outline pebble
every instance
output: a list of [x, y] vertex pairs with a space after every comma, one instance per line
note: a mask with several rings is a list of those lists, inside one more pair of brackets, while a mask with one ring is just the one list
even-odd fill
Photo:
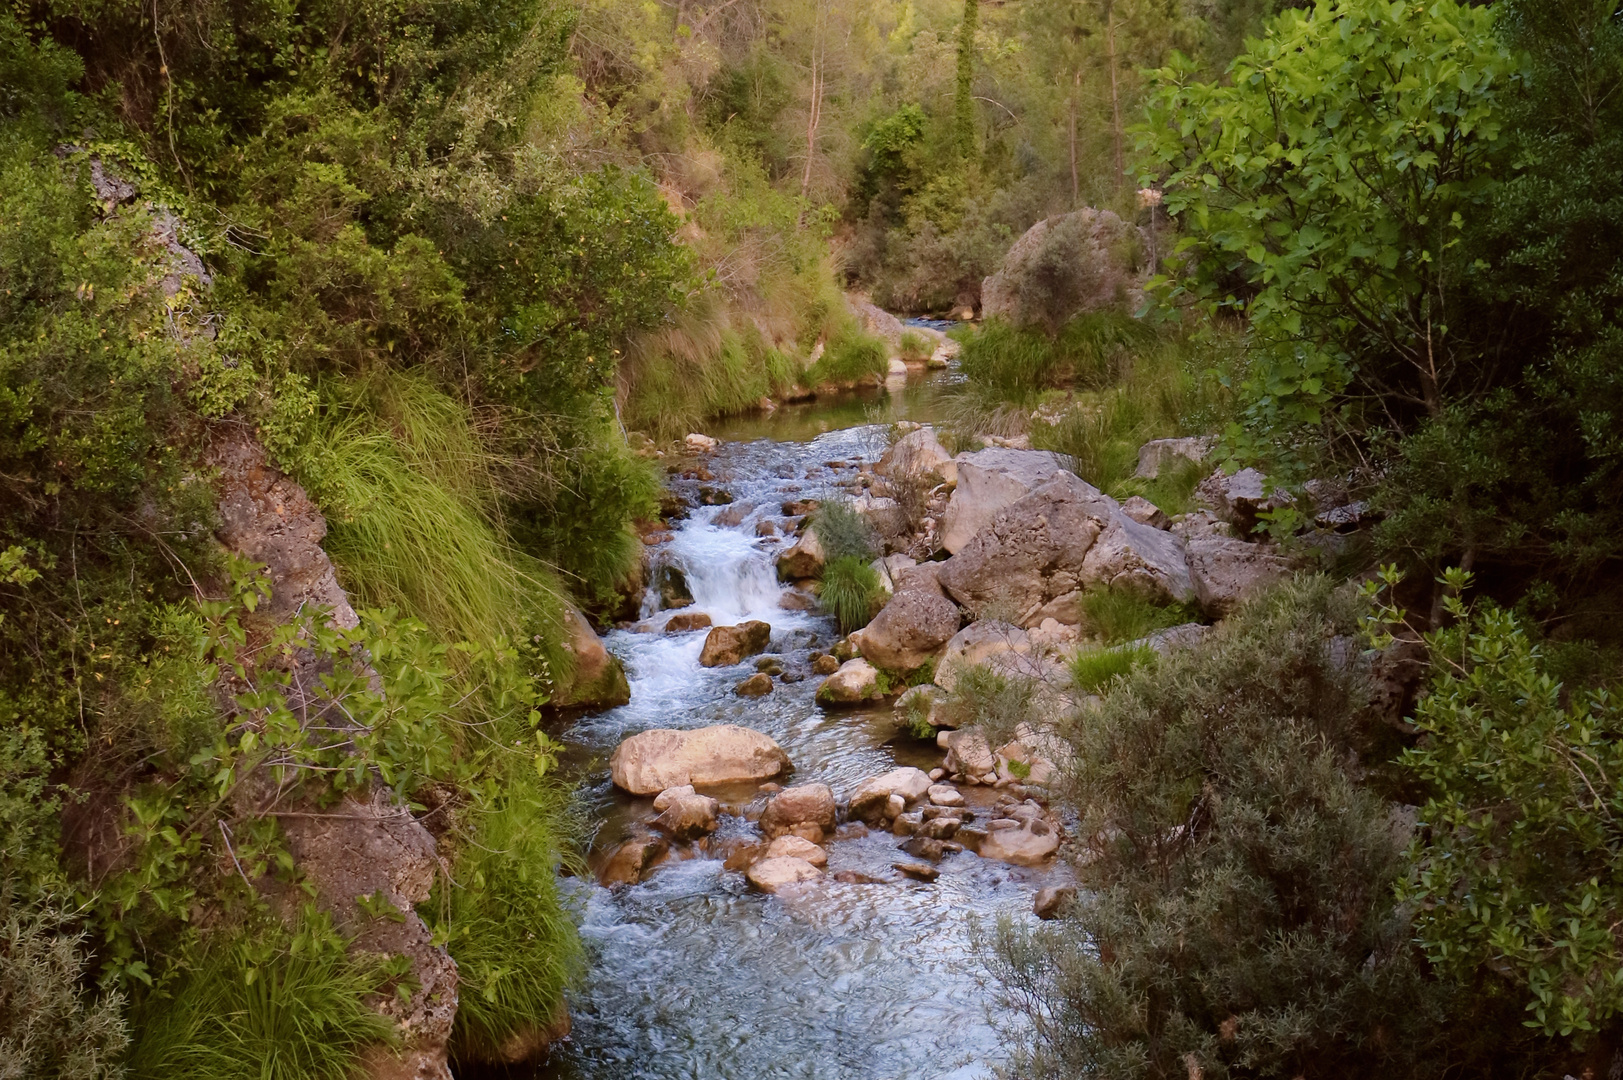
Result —
[[964, 805], [965, 799], [962, 793], [954, 787], [941, 784], [934, 784], [927, 790], [928, 798], [932, 804], [945, 807], [956, 807]]
[[932, 781], [940, 781], [946, 774], [946, 770], [942, 768], [938, 767], [929, 771], [928, 775]]

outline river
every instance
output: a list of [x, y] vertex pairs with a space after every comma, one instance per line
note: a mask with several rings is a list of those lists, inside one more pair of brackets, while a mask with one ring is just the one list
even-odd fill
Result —
[[[761, 1080], [770, 1076], [831, 1080], [963, 1080], [991, 1076], [1000, 1041], [991, 1021], [992, 993], [974, 943], [977, 926], [990, 928], [1001, 915], [1029, 921], [1033, 894], [1054, 871], [1022, 869], [964, 853], [944, 859], [934, 885], [908, 881], [891, 871], [899, 838], [876, 832], [829, 845], [829, 877], [786, 896], [754, 893], [717, 858], [672, 859], [639, 885], [609, 890], [587, 879], [566, 882], [582, 913], [591, 970], [571, 999], [574, 1030], [533, 1076], [563, 1080]], [[774, 628], [771, 649], [791, 673], [805, 670], [807, 651], [838, 639], [830, 619], [782, 609], [772, 559], [781, 542], [756, 537], [757, 521], [780, 518], [783, 500], [834, 496], [855, 471], [828, 469], [826, 461], [872, 461], [884, 450], [884, 426], [899, 417], [928, 417], [933, 387], [917, 379], [879, 399], [788, 409], [711, 428], [724, 442], [704, 463], [738, 506], [755, 507], [736, 525], [715, 522], [728, 507], [696, 507], [657, 555], [684, 570], [696, 603], [718, 625], [759, 618]], [[737, 723], [771, 734], [792, 759], [791, 783], [823, 781], [842, 797], [860, 780], [902, 764], [934, 768], [942, 753], [900, 732], [890, 709], [826, 712], [812, 701], [819, 677], [777, 684], [759, 700], [734, 697], [733, 686], [755, 670], [753, 662], [708, 670], [697, 663], [706, 631], [660, 634], [665, 615], [647, 606], [642, 630], [616, 630], [606, 643], [626, 664], [633, 694], [630, 705], [576, 720], [564, 734], [596, 826], [598, 848], [614, 844], [630, 821], [650, 817], [649, 800], [626, 797], [608, 781], [607, 758], [621, 739], [648, 728]], [[844, 884], [831, 879], [842, 868], [896, 880], [880, 884]], [[726, 817], [722, 835], [755, 832], [741, 817]]]

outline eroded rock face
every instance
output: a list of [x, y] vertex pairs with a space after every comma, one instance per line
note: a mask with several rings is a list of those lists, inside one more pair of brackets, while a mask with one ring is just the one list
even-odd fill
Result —
[[1227, 617], [1247, 598], [1274, 583], [1289, 577], [1296, 570], [1293, 562], [1269, 546], [1223, 537], [1204, 537], [1190, 540], [1187, 545], [1189, 567], [1196, 597], [1204, 613], [1211, 618]]
[[936, 587], [917, 587], [900, 590], [855, 638], [863, 658], [888, 671], [907, 673], [917, 670], [934, 657], [959, 628], [961, 617], [959, 609]]
[[771, 627], [767, 622], [752, 620], [733, 626], [713, 627], [705, 640], [699, 663], [705, 667], [728, 666], [738, 664], [748, 657], [764, 651], [770, 643]]
[[938, 440], [933, 429], [926, 426], [902, 436], [882, 457], [874, 469], [879, 475], [896, 478], [922, 478], [934, 475], [949, 485], [956, 485], [958, 477], [957, 463]]
[[1056, 454], [1041, 451], [1015, 450], [994, 447], [971, 454], [963, 454], [956, 457], [957, 484], [944, 516], [941, 535], [941, 546], [954, 555], [963, 549], [992, 519], [996, 513], [1066, 471], [1062, 459]]
[[857, 705], [869, 701], [880, 700], [884, 696], [880, 689], [878, 670], [865, 659], [857, 658], [845, 662], [818, 687], [815, 697], [818, 704], [828, 706]]
[[771, 738], [762, 733], [734, 725], [718, 725], [685, 731], [654, 729], [629, 737], [616, 748], [609, 763], [614, 784], [635, 795], [653, 795], [683, 785], [709, 786], [770, 779], [789, 766], [787, 755]]
[[820, 836], [832, 835], [837, 825], [837, 808], [832, 790], [827, 784], [812, 783], [789, 787], [773, 796], [767, 805], [758, 823], [761, 833], [770, 839], [793, 833], [812, 839], [808, 834], [814, 831]]
[[1072, 608], [1048, 605], [1090, 587], [1127, 588], [1158, 601], [1186, 601], [1194, 596], [1181, 540], [1171, 534], [1131, 520], [1117, 503], [1070, 473], [1064, 473], [997, 511], [989, 523], [937, 570], [939, 581], [951, 597], [972, 610], [995, 605], [1017, 613], [1021, 625], [1072, 614]]

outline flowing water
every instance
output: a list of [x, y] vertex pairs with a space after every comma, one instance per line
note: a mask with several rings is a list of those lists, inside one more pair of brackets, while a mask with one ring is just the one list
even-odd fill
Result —
[[[644, 883], [611, 891], [585, 879], [568, 883], [582, 909], [591, 972], [571, 1001], [575, 1029], [537, 1075], [574, 1080], [803, 1077], [848, 1080], [940, 1080], [990, 1076], [1000, 1045], [990, 1018], [992, 996], [974, 942], [976, 927], [990, 928], [1001, 915], [1029, 920], [1033, 894], [1047, 874], [961, 854], [944, 859], [937, 883], [843, 884], [831, 874], [846, 868], [893, 880], [898, 838], [877, 832], [831, 843], [829, 877], [791, 895], [767, 896], [749, 891], [741, 873], [725, 871], [720, 859], [691, 854], [659, 866]], [[739, 699], [731, 691], [755, 664], [705, 670], [697, 663], [706, 631], [660, 633], [665, 617], [650, 601], [639, 629], [613, 631], [606, 643], [626, 663], [633, 695], [630, 705], [577, 720], [565, 735], [597, 821], [597, 848], [612, 847], [631, 821], [651, 817], [650, 802], [618, 793], [607, 777], [607, 758], [620, 739], [649, 728], [735, 723], [766, 731], [786, 750], [794, 766], [788, 783], [823, 781], [843, 796], [860, 780], [902, 764], [935, 767], [941, 753], [900, 733], [890, 709], [828, 713], [815, 704], [806, 653], [837, 640], [831, 621], [816, 613], [784, 610], [772, 560], [783, 540], [757, 537], [757, 522], [781, 520], [784, 500], [828, 497], [856, 470], [829, 469], [825, 462], [872, 461], [882, 449], [883, 421], [928, 410], [928, 391], [898, 389], [878, 407], [824, 406], [733, 425], [714, 433], [728, 439], [705, 463], [735, 500], [730, 507], [697, 507], [655, 556], [683, 569], [699, 610], [720, 626], [752, 618], [772, 624], [772, 652], [799, 681], [778, 681], [766, 698]], [[755, 827], [729, 815], [720, 836], [752, 834]], [[753, 786], [722, 800], [737, 809], [750, 798]]]

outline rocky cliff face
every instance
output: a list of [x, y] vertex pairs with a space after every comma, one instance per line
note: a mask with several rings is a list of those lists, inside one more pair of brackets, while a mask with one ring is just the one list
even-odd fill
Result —
[[[316, 901], [352, 939], [355, 951], [410, 957], [416, 988], [408, 998], [379, 997], [375, 1007], [396, 1022], [404, 1045], [400, 1054], [382, 1050], [367, 1057], [364, 1074], [372, 1080], [451, 1080], [446, 1051], [458, 1002], [456, 964], [412, 908], [427, 897], [440, 867], [433, 836], [380, 786], [368, 799], [347, 798], [335, 807], [292, 806], [278, 818], [289, 850], [306, 882], [315, 888]], [[205, 462], [216, 471], [221, 523], [217, 535], [227, 549], [268, 567], [272, 596], [260, 613], [277, 623], [319, 607], [336, 626], [354, 627], [359, 621], [321, 544], [327, 523], [300, 485], [268, 463], [263, 448], [245, 427], [226, 427], [217, 432]], [[320, 712], [319, 667], [312, 655], [294, 661], [294, 709]], [[385, 897], [400, 917], [374, 918], [356, 903], [359, 897]], [[295, 904], [303, 895], [276, 897]]]

